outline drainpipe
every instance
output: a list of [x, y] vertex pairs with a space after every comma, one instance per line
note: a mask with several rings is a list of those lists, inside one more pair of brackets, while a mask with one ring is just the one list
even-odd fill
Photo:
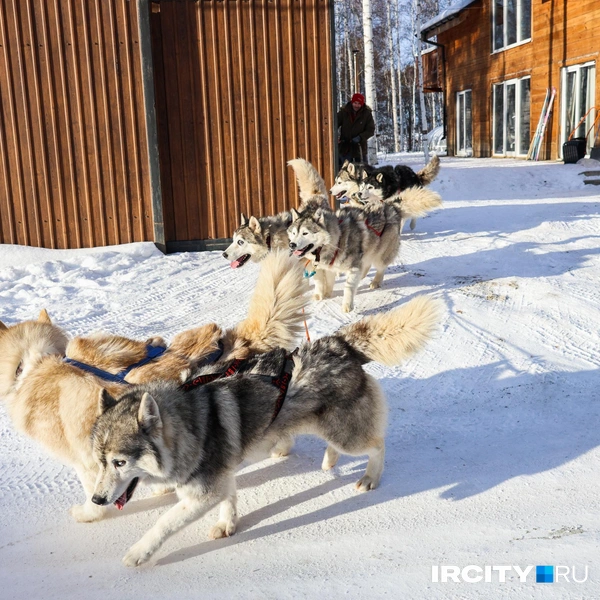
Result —
[[447, 109], [446, 82], [446, 70], [445, 47], [444, 45], [433, 41], [428, 39], [426, 34], [422, 32], [421, 40], [426, 43], [433, 45], [441, 49], [441, 53], [443, 72], [443, 86], [442, 90], [443, 96], [443, 135], [442, 139], [446, 139], [447, 133]]

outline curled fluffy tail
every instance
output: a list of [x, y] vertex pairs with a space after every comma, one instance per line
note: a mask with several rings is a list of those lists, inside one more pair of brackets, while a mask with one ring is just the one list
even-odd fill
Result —
[[441, 197], [438, 193], [426, 188], [415, 186], [402, 191], [398, 197], [393, 201], [397, 207], [399, 202], [401, 214], [403, 219], [411, 218], [419, 218], [424, 216], [432, 210], [442, 206], [442, 201]]
[[302, 210], [309, 205], [328, 207], [328, 192], [324, 182], [321, 176], [311, 163], [300, 158], [290, 160], [287, 164], [292, 167], [295, 173], [299, 189], [299, 193], [301, 201], [300, 210]]
[[421, 180], [421, 185], [425, 186], [430, 184], [434, 180], [438, 174], [440, 169], [440, 160], [438, 156], [434, 154], [432, 158], [428, 164], [421, 170], [417, 173], [417, 177]]
[[304, 331], [303, 323], [305, 316], [303, 311], [309, 302], [308, 294], [309, 286], [308, 281], [303, 275], [303, 263], [283, 252], [272, 251], [262, 262], [256, 286], [251, 299], [247, 318], [235, 327], [235, 333], [247, 342], [254, 352], [266, 352], [279, 347], [291, 349], [297, 347], [299, 335]]
[[442, 302], [427, 296], [419, 296], [399, 307], [390, 311], [373, 315], [340, 329], [336, 334], [340, 336], [356, 350], [365, 357], [364, 362], [374, 361], [391, 366], [397, 365], [414, 353], [422, 348], [432, 335], [440, 320], [443, 306]]

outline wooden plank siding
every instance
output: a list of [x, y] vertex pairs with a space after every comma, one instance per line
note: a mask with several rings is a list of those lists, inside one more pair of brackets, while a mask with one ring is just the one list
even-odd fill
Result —
[[299, 204], [293, 171], [285, 164], [292, 158], [301, 157], [311, 161], [330, 185], [333, 180], [335, 166], [332, 2], [328, 0], [210, 0], [174, 2], [162, 0], [156, 3], [152, 18], [153, 53], [165, 231], [168, 250], [222, 246], [239, 224], [241, 213], [258, 216], [272, 214]]
[[598, 79], [600, 50], [600, 2], [596, 0], [532, 0], [532, 39], [515, 47], [492, 53], [491, 28], [491, 0], [478, 0], [464, 9], [455, 25], [439, 32], [437, 42], [445, 46], [446, 58], [445, 84], [447, 92], [447, 104], [448, 154], [456, 154], [456, 92], [472, 89], [473, 121], [473, 157], [492, 156], [492, 84], [515, 78], [531, 75], [531, 110], [530, 133], [533, 137], [546, 95], [546, 89], [553, 86], [558, 89], [552, 116], [541, 157], [555, 159], [559, 156], [561, 83], [561, 68], [596, 60], [596, 106], [600, 106], [600, 83]]
[[55, 248], [75, 248], [116, 244], [153, 239], [153, 220], [149, 179], [136, 2], [119, 0], [3, 0], [0, 7], [0, 242]]

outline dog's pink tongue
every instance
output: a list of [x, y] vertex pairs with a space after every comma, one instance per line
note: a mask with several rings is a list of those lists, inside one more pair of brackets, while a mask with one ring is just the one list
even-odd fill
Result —
[[127, 502], [127, 489], [122, 495], [122, 496], [117, 499], [114, 503], [117, 509], [122, 511], [124, 507]]
[[302, 255], [304, 250], [302, 249], [298, 250], [295, 250], [293, 253], [293, 255], [300, 256]]
[[231, 268], [234, 269], [239, 267], [241, 263], [240, 264], [240, 260], [235, 260], [230, 263]]

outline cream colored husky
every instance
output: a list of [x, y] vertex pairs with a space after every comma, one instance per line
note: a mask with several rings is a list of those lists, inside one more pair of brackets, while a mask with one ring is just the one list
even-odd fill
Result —
[[[102, 518], [106, 509], [91, 502], [98, 469], [91, 452], [91, 432], [100, 410], [100, 401], [104, 390], [116, 397], [129, 389], [129, 382], [162, 379], [180, 381], [222, 344], [222, 357], [244, 358], [251, 354], [283, 346], [290, 349], [296, 346], [298, 335], [302, 330], [303, 309], [307, 301], [307, 284], [297, 261], [280, 253], [273, 253], [262, 265], [256, 288], [251, 300], [248, 317], [234, 328], [223, 332], [216, 324], [210, 324], [178, 334], [162, 357], [130, 372], [126, 379], [111, 381], [65, 361], [65, 354], [88, 364], [97, 361], [94, 367], [115, 374], [145, 357], [149, 347], [165, 345], [161, 337], [142, 342], [107, 334], [75, 339], [68, 344], [67, 336], [60, 328], [52, 323], [46, 311], [42, 311], [38, 321], [28, 321], [8, 327], [0, 321], [0, 395], [16, 428], [35, 440], [64, 463], [75, 469], [86, 493], [86, 503], [72, 507], [71, 512], [77, 521], [94, 521]], [[125, 494], [114, 502], [121, 509], [128, 499]]]

